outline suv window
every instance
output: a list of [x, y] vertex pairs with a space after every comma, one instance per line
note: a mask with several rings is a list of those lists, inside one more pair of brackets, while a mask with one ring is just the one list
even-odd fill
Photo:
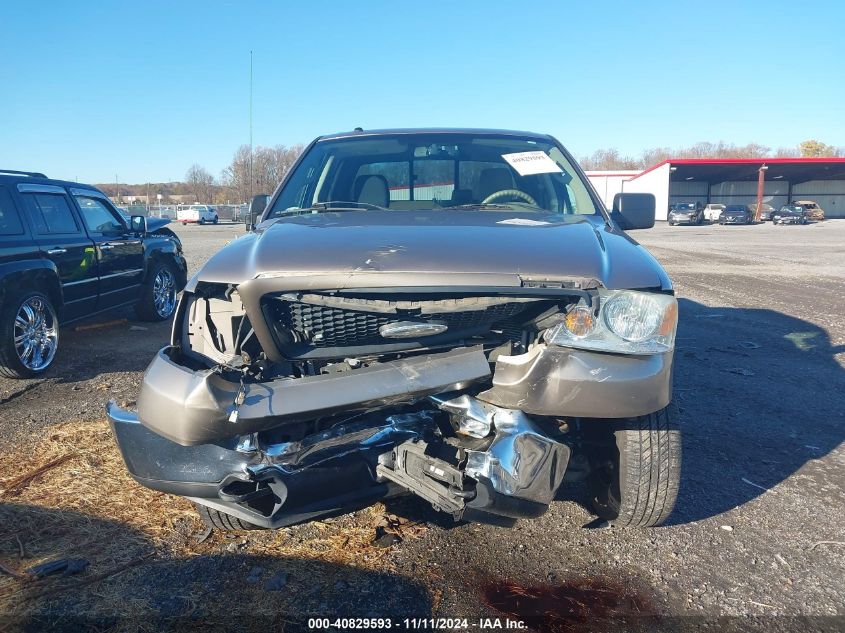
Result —
[[40, 234], [75, 234], [81, 231], [64, 195], [43, 193], [28, 193], [22, 195], [26, 204], [26, 208], [36, 232]]
[[81, 210], [83, 219], [89, 230], [89, 231], [106, 235], [119, 235], [124, 232], [125, 228], [123, 224], [102, 201], [92, 197], [84, 196], [75, 196]]
[[24, 233], [21, 221], [10, 195], [6, 189], [0, 187], [0, 236], [22, 235]]

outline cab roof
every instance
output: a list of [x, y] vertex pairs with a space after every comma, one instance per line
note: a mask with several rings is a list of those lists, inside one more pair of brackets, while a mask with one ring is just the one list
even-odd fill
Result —
[[333, 140], [345, 138], [383, 136], [430, 134], [448, 134], [474, 136], [484, 135], [497, 136], [510, 136], [543, 140], [550, 140], [552, 136], [532, 132], [501, 129], [475, 128], [397, 128], [365, 130], [360, 128], [351, 131], [319, 136], [317, 141]]

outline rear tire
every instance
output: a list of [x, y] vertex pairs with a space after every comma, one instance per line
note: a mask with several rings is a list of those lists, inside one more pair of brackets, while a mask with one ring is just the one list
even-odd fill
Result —
[[265, 529], [263, 527], [250, 523], [232, 515], [210, 508], [202, 504], [194, 503], [197, 512], [207, 527], [224, 532]]
[[[0, 310], [0, 376], [11, 378], [35, 378], [46, 372], [53, 363], [58, 347], [59, 338], [58, 333], [59, 323], [57, 315], [50, 298], [42, 292], [30, 290], [20, 290], [16, 292], [11, 291], [4, 297]], [[27, 336], [29, 341], [36, 339], [28, 354], [20, 352], [16, 343], [16, 337]], [[32, 322], [28, 322], [27, 315], [32, 315]], [[28, 360], [26, 365], [21, 358]], [[25, 306], [29, 307], [29, 311], [25, 311]], [[41, 319], [37, 316], [41, 312]]]
[[219, 221], [219, 217], [215, 215], [213, 220], [213, 224], [216, 225], [217, 225]]
[[[681, 459], [681, 443], [676, 406], [670, 403], [666, 408], [645, 416], [613, 422], [611, 430], [605, 434], [603, 447], [594, 450], [591, 459], [590, 481], [593, 510], [616, 526], [627, 527], [652, 527], [662, 524], [672, 512], [679, 490]], [[601, 424], [597, 420], [591, 424]]]

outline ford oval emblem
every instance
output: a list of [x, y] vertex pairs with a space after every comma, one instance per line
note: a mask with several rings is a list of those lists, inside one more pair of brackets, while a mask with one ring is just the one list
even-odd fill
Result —
[[424, 337], [439, 334], [447, 330], [448, 326], [443, 324], [420, 322], [402, 321], [400, 322], [390, 323], [383, 325], [379, 328], [379, 332], [382, 337], [399, 339]]

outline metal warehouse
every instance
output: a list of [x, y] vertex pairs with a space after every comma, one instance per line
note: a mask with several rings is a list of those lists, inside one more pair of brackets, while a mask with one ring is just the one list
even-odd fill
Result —
[[670, 204], [687, 202], [754, 205], [758, 199], [776, 208], [795, 200], [813, 200], [824, 210], [826, 218], [845, 218], [845, 158], [743, 158], [739, 159], [668, 159], [641, 172], [591, 171], [586, 173], [606, 205], [611, 206], [615, 193], [626, 192], [652, 193], [656, 199], [658, 220], [666, 220]]

